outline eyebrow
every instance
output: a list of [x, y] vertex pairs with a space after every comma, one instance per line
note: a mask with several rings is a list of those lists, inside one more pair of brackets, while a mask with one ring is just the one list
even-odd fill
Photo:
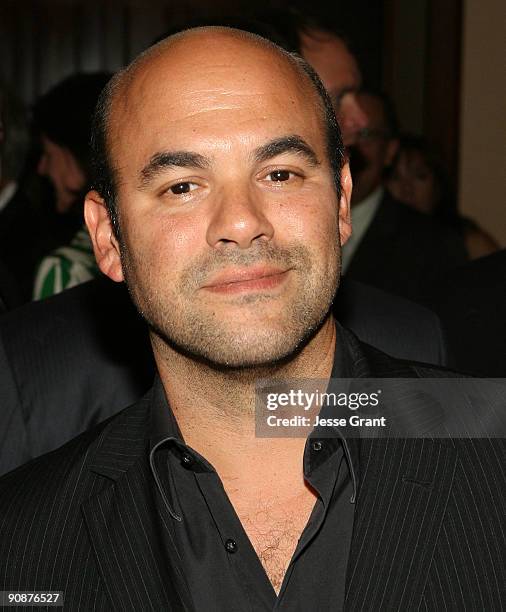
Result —
[[149, 183], [166, 169], [178, 167], [185, 168], [193, 168], [204, 169], [210, 167], [210, 160], [204, 156], [195, 152], [185, 151], [165, 151], [154, 154], [140, 172], [140, 189], [147, 187]]
[[[189, 151], [162, 151], [154, 154], [140, 172], [139, 190], [147, 188], [151, 181], [161, 174], [164, 170], [177, 167], [205, 169], [210, 167], [212, 161], [201, 154]], [[304, 139], [297, 135], [289, 135], [273, 139], [254, 150], [253, 157], [257, 163], [261, 163], [284, 153], [292, 152], [302, 155], [313, 166], [319, 165], [319, 161], [313, 149], [308, 145]]]
[[256, 149], [253, 155], [256, 162], [261, 163], [284, 153], [295, 153], [302, 156], [313, 166], [319, 166], [319, 162], [316, 154], [303, 138], [297, 135], [289, 135], [274, 139]]

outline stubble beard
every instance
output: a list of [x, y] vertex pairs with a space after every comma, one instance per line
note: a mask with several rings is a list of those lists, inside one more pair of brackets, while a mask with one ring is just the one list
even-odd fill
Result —
[[[155, 336], [157, 345], [163, 345], [191, 359], [220, 370], [260, 369], [287, 361], [300, 351], [318, 331], [328, 317], [331, 305], [339, 283], [340, 261], [339, 241], [336, 239], [327, 270], [317, 266], [309, 248], [301, 244], [288, 248], [273, 247], [270, 243], [261, 243], [248, 250], [226, 250], [195, 261], [181, 273], [175, 290], [165, 284], [142, 259], [136, 259], [125, 245], [121, 244], [121, 258], [126, 283], [135, 305]], [[282, 320], [275, 325], [259, 325], [252, 329], [244, 329], [239, 321], [216, 317], [212, 308], [200, 307], [194, 303], [200, 288], [212, 274], [228, 266], [246, 267], [257, 264], [271, 264], [283, 269], [290, 269], [297, 281], [295, 296], [282, 314]], [[254, 293], [235, 298], [248, 309], [253, 305], [268, 309], [269, 301], [277, 298], [270, 294]]]

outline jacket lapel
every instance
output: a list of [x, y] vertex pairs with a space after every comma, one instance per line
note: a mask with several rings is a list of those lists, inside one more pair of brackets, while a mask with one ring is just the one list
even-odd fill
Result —
[[[405, 610], [418, 609], [452, 485], [457, 459], [456, 451], [450, 440], [432, 439], [428, 437], [417, 439], [347, 439], [350, 453], [355, 465], [359, 484], [354, 517], [354, 526], [347, 572], [344, 609], [348, 611], [357, 610]], [[414, 370], [400, 361], [393, 361], [386, 355], [359, 342], [346, 329], [348, 354], [355, 378], [391, 378], [416, 377]]]
[[414, 440], [376, 440], [360, 440], [360, 481], [348, 569], [344, 610], [410, 610], [419, 608], [427, 575], [452, 484], [456, 461], [456, 453], [449, 441], [424, 439]]
[[149, 395], [135, 406], [125, 411], [124, 415], [104, 431], [99, 450], [93, 458], [90, 468], [95, 478], [93, 489], [97, 492], [82, 505], [82, 511], [104, 585], [110, 597], [111, 609], [124, 611], [153, 610], [188, 611], [193, 609], [188, 588], [178, 568], [177, 553], [168, 531], [162, 526], [167, 517], [163, 515], [163, 505], [155, 503], [156, 488], [152, 484], [145, 437], [149, 420]]

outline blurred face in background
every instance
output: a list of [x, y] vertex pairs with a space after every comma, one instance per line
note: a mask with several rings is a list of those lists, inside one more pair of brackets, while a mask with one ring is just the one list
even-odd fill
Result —
[[434, 210], [440, 197], [439, 189], [437, 183], [434, 173], [425, 161], [423, 155], [416, 151], [402, 151], [399, 155], [391, 174], [386, 183], [387, 188], [394, 197], [400, 201], [411, 206], [422, 213], [431, 214]]
[[381, 99], [373, 95], [361, 92], [357, 97], [359, 104], [365, 113], [367, 122], [366, 127], [358, 132], [355, 147], [360, 158], [360, 164], [354, 164], [353, 155], [351, 165], [354, 187], [352, 197], [352, 204], [356, 204], [362, 201], [381, 185], [383, 181], [385, 168], [391, 164], [398, 147], [398, 140], [392, 137], [386, 120], [383, 103]]
[[366, 117], [359, 104], [357, 97], [357, 92], [361, 85], [361, 75], [356, 61], [342, 40], [338, 37], [322, 31], [315, 30], [307, 34], [301, 32], [301, 54], [319, 75], [331, 98], [341, 130], [344, 144], [348, 146], [355, 143], [358, 132], [366, 126]]
[[37, 167], [37, 171], [40, 175], [45, 176], [50, 180], [54, 188], [56, 197], [56, 210], [60, 213], [64, 213], [68, 211], [74, 203], [80, 192], [84, 189], [86, 182], [85, 176], [78, 162], [73, 154], [67, 148], [57, 144], [52, 141], [43, 134], [41, 138], [42, 153]]

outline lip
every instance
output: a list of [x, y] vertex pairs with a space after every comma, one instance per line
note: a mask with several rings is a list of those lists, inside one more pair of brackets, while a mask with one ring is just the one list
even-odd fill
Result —
[[201, 288], [216, 293], [238, 293], [246, 291], [256, 291], [273, 289], [284, 282], [290, 269], [282, 269], [269, 266], [256, 266], [256, 267], [233, 269], [223, 271], [214, 277], [205, 285]]

